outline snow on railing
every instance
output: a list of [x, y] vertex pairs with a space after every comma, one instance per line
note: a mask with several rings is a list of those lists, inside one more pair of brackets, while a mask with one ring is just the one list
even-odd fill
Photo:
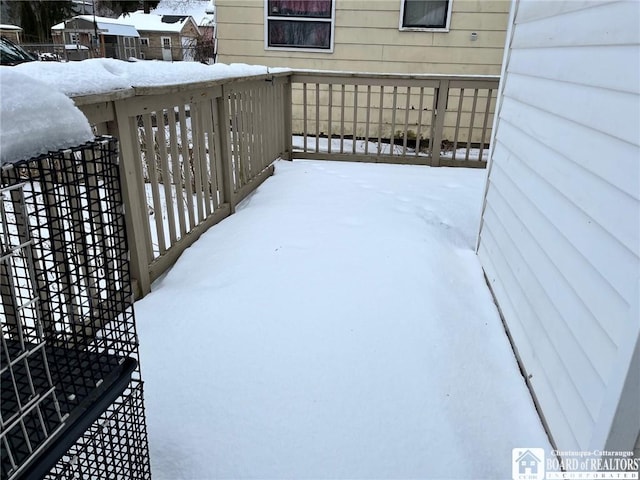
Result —
[[112, 134], [120, 139], [124, 191], [133, 275], [138, 283], [138, 294], [145, 295], [150, 289], [150, 284], [175, 262], [179, 255], [208, 228], [234, 212], [235, 206], [273, 172], [273, 161], [279, 158], [303, 158], [401, 163], [440, 166], [485, 167], [499, 77], [475, 76], [365, 74], [330, 72], [280, 72], [173, 85], [136, 87], [111, 93], [75, 97], [75, 101], [99, 134]]

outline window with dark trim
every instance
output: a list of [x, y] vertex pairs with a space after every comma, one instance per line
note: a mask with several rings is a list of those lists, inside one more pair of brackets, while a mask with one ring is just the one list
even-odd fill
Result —
[[447, 29], [451, 5], [449, 0], [403, 0], [402, 9], [401, 28], [414, 29]]
[[333, 0], [266, 0], [266, 33], [267, 37], [266, 46], [270, 47], [292, 49], [312, 49], [331, 50], [333, 37]]

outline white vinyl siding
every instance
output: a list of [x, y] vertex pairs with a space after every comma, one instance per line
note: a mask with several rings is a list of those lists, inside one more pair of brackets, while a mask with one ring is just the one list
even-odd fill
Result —
[[501, 104], [497, 121], [479, 241], [478, 254], [551, 435], [559, 450], [593, 450], [622, 444], [632, 451], [640, 428], [640, 410], [627, 410], [623, 419], [617, 411], [622, 395], [640, 395], [637, 387], [629, 388], [629, 367], [640, 329], [638, 311], [640, 252], [640, 40], [639, 2], [517, 0], [512, 7], [516, 9], [503, 76]]

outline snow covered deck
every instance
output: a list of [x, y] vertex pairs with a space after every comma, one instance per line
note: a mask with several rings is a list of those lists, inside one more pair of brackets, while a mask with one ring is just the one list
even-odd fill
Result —
[[315, 161], [278, 161], [272, 177], [239, 205], [236, 213], [205, 233], [154, 286], [153, 291], [135, 305], [140, 339], [152, 465], [154, 479], [279, 478], [511, 478], [512, 447], [550, 447], [518, 367], [474, 252], [485, 174], [483, 170]]

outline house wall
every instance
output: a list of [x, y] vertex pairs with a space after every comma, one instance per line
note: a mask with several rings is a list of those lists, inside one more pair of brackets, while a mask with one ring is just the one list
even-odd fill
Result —
[[147, 60], [153, 59], [162, 60], [162, 37], [170, 37], [172, 49], [172, 61], [183, 61], [183, 50], [181, 41], [181, 37], [197, 38], [198, 34], [193, 24], [188, 21], [180, 33], [173, 32], [165, 32], [138, 30], [141, 37], [149, 39], [149, 48], [142, 47], [141, 50]]
[[640, 214], [640, 32], [637, 21], [640, 13], [639, 2], [515, 0], [503, 75], [478, 248], [479, 257], [546, 425], [559, 450], [633, 450], [640, 430], [640, 356], [637, 350], [640, 328]]
[[[453, 0], [450, 28], [449, 32], [399, 31], [401, 0], [337, 0], [335, 4], [335, 44], [333, 52], [285, 51], [265, 50], [264, 13], [264, 0], [216, 0], [216, 12], [219, 61], [225, 63], [237, 62], [296, 68], [368, 72], [408, 73], [471, 74], [499, 74], [502, 58], [508, 16], [509, 2], [502, 0]], [[471, 40], [471, 32], [479, 34], [476, 41]]]
[[171, 37], [172, 55], [172, 60], [177, 61], [181, 60], [182, 58], [180, 46], [180, 37], [178, 33], [174, 33], [138, 30], [141, 38], [149, 38], [149, 46], [147, 47], [141, 46], [141, 51], [144, 55], [144, 58], [148, 60], [163, 60], [162, 49], [162, 37]]
[[[307, 50], [265, 50], [264, 0], [216, 0], [218, 49], [217, 62], [258, 64], [293, 68], [385, 73], [478, 74], [496, 75], [500, 73], [509, 8], [509, 2], [505, 0], [453, 0], [449, 32], [403, 31], [399, 30], [401, 0], [379, 0], [368, 2], [360, 0], [336, 0], [335, 5], [335, 39], [333, 52], [311, 52]], [[303, 132], [302, 93], [298, 87], [293, 90], [293, 129], [295, 133]], [[383, 137], [390, 138], [391, 111], [385, 111]], [[347, 91], [346, 104], [353, 105], [353, 95]], [[386, 105], [392, 105], [392, 96], [386, 95], [384, 101]], [[445, 133], [449, 139], [453, 134], [453, 128], [448, 128]], [[477, 40], [471, 41], [471, 32], [477, 33]], [[326, 125], [321, 125], [321, 131], [328, 134]], [[370, 134], [378, 136], [377, 126]], [[337, 126], [333, 125], [333, 133], [338, 134]]]

